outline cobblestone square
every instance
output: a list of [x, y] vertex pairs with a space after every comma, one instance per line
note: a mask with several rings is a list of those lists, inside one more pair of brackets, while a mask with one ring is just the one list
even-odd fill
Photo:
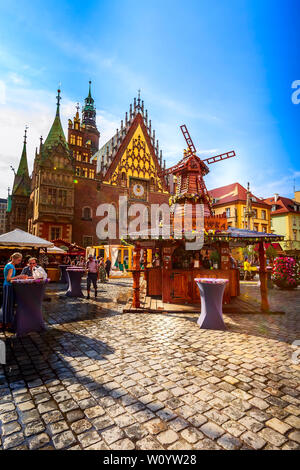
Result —
[[[200, 330], [197, 324], [197, 314], [188, 313], [164, 314], [122, 313], [125, 303], [117, 303], [130, 289], [131, 280], [119, 279], [101, 285], [98, 299], [73, 299], [65, 297], [65, 291], [58, 285], [50, 285], [47, 294], [49, 301], [42, 302], [47, 325], [47, 331], [18, 339], [6, 334], [7, 364], [0, 367], [0, 449], [129, 449], [230, 449], [299, 449], [300, 439], [299, 377], [300, 365], [292, 361], [292, 354], [297, 355], [297, 348], [291, 344], [300, 338], [299, 318], [300, 306], [300, 291], [270, 290], [270, 303], [273, 310], [284, 310], [286, 315], [234, 314], [224, 315], [227, 331]], [[242, 285], [242, 292], [250, 296], [259, 296], [258, 288], [253, 285]]]

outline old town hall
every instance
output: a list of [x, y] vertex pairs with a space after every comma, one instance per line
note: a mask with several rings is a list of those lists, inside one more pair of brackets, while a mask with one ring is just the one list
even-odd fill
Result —
[[139, 94], [134, 100], [114, 136], [99, 149], [100, 133], [96, 124], [96, 110], [91, 91], [91, 82], [89, 82], [89, 92], [82, 109], [82, 116], [80, 117], [78, 104], [73, 120], [68, 120], [68, 138], [66, 139], [60, 119], [60, 90], [58, 90], [56, 112], [53, 124], [45, 141], [41, 137], [39, 146], [36, 150], [32, 174], [29, 176], [26, 147], [27, 139], [25, 130], [23, 149], [18, 169], [15, 175], [13, 187], [8, 203], [7, 224], [7, 231], [20, 228], [48, 240], [62, 239], [83, 246], [98, 244], [99, 240], [96, 235], [96, 225], [100, 219], [95, 214], [100, 203], [113, 203], [118, 210], [119, 196], [127, 195], [129, 203], [135, 201], [141, 201], [145, 204], [168, 202], [169, 194], [168, 184], [162, 175], [163, 164], [161, 151], [146, 110]]

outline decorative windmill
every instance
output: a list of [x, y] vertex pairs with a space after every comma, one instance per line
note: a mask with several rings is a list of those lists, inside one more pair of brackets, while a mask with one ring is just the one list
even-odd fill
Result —
[[193, 201], [202, 202], [205, 208], [205, 215], [212, 216], [213, 212], [210, 199], [203, 177], [209, 173], [208, 165], [236, 156], [235, 152], [231, 151], [202, 160], [196, 153], [196, 149], [185, 124], [180, 127], [186, 141], [188, 149], [184, 151], [184, 156], [182, 160], [170, 168], [163, 171], [163, 175], [166, 176], [171, 174], [174, 175], [176, 183], [176, 188], [175, 195], [173, 198], [173, 202], [184, 202], [192, 199]]

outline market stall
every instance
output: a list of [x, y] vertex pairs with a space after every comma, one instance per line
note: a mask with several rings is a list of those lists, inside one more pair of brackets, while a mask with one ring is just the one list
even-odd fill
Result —
[[[161, 236], [151, 240], [151, 234], [145, 232], [132, 234], [133, 238], [131, 241], [135, 246], [133, 257], [134, 261], [132, 270], [134, 281], [134, 305], [139, 306], [139, 288], [141, 272], [140, 265], [141, 255], [145, 261], [144, 279], [146, 280], [146, 291], [148, 296], [158, 296], [164, 303], [187, 304], [195, 304], [200, 303], [200, 296], [198, 288], [194, 280], [200, 278], [227, 279], [223, 300], [224, 303], [230, 303], [232, 297], [238, 296], [240, 292], [239, 281], [239, 270], [231, 266], [230, 252], [233, 247], [259, 244], [259, 261], [260, 267], [259, 271], [263, 310], [269, 310], [267, 295], [267, 270], [264, 244], [282, 240], [281, 235], [261, 233], [254, 231], [237, 229], [229, 227], [225, 230], [211, 230], [205, 231], [203, 247], [199, 250], [186, 250], [184, 234], [181, 239], [174, 239], [171, 234], [170, 239], [163, 239]], [[206, 253], [210, 250], [216, 251], [218, 262], [208, 268]], [[148, 262], [150, 249], [152, 262]]]
[[90, 253], [92, 256], [97, 258], [101, 257], [104, 258], [104, 264], [108, 258], [110, 259], [112, 264], [111, 265], [110, 278], [125, 278], [133, 276], [130, 271], [132, 267], [133, 246], [132, 244], [124, 243], [124, 245], [103, 245], [87, 247], [86, 250], [86, 257], [87, 259]]
[[48, 249], [53, 247], [53, 243], [19, 229], [12, 230], [13, 231], [0, 235], [0, 294], [2, 297], [2, 287], [4, 279], [3, 274], [3, 270], [11, 255], [16, 251], [21, 252], [23, 256], [21, 265], [15, 268], [18, 275], [21, 271], [26, 264], [26, 260], [30, 257], [35, 257], [39, 260], [40, 255], [46, 255]]

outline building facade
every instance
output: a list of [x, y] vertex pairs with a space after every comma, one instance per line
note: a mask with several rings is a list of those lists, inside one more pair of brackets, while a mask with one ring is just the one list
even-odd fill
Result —
[[[49, 240], [62, 239], [83, 246], [97, 245], [108, 241], [97, 236], [97, 224], [107, 215], [96, 212], [101, 204], [113, 204], [118, 222], [120, 196], [127, 197], [128, 203], [141, 202], [148, 207], [152, 204], [168, 203], [169, 193], [167, 181], [162, 175], [162, 154], [159, 150], [159, 145], [143, 102], [139, 96], [130, 107], [114, 136], [99, 149], [100, 134], [96, 124], [96, 111], [91, 92], [91, 83], [89, 83], [89, 91], [80, 117], [78, 105], [74, 118], [68, 120], [68, 135], [66, 140], [60, 117], [60, 89], [58, 92], [55, 118], [45, 141], [41, 140], [35, 156], [31, 179], [28, 171], [25, 134], [23, 150], [7, 213], [7, 228], [11, 230], [17, 227]], [[116, 233], [109, 233], [109, 243], [120, 243], [120, 235], [117, 224]]]
[[286, 198], [276, 194], [272, 197], [265, 199], [265, 202], [270, 205], [271, 222], [272, 230], [280, 235], [284, 235], [285, 239], [281, 244], [284, 251], [288, 254], [300, 254], [300, 191], [296, 191], [295, 194], [294, 199]]
[[7, 203], [7, 199], [2, 199], [1, 197], [0, 202], [0, 234], [2, 234], [6, 232], [6, 221]]
[[263, 200], [253, 195], [250, 190], [245, 188], [239, 183], [234, 183], [229, 185], [223, 186], [209, 191], [215, 215], [219, 215], [225, 212], [229, 226], [243, 229], [244, 228], [257, 231], [271, 233], [271, 215], [270, 206]]

